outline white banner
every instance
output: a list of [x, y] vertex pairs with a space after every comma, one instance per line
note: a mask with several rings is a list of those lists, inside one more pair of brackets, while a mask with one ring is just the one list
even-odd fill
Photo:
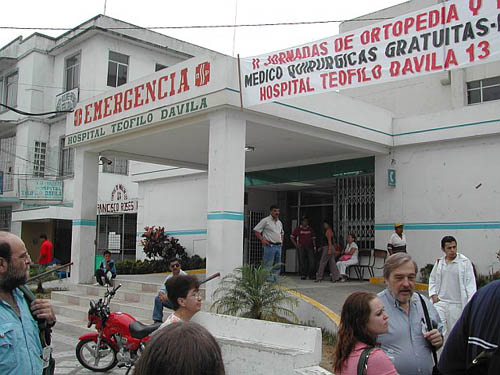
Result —
[[432, 73], [461, 68], [480, 63], [491, 62], [500, 58], [500, 0], [455, 0], [424, 9], [350, 32], [284, 50], [253, 57], [241, 59], [241, 77], [243, 104], [246, 107], [291, 97], [316, 94], [343, 89], [412, 78]]

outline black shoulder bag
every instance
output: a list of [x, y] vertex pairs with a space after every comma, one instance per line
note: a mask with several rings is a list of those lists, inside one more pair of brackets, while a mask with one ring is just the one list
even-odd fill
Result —
[[[55, 360], [52, 356], [51, 337], [52, 330], [47, 321], [43, 319], [41, 321], [34, 316], [32, 317], [37, 320], [39, 329], [39, 335], [41, 343], [42, 348], [42, 352], [43, 370], [42, 375], [53, 375], [55, 371]], [[34, 301], [36, 298], [29, 288], [25, 285], [23, 285], [18, 288], [23, 292], [25, 298], [30, 306], [32, 301]]]
[[367, 371], [367, 364], [369, 355], [374, 348], [375, 347], [368, 347], [363, 350], [363, 351], [360, 356], [358, 363], [357, 370], [357, 375], [366, 375]]
[[[417, 293], [420, 299], [424, 313], [427, 329], [427, 331], [431, 331], [433, 329], [432, 324], [427, 307], [425, 301], [422, 296], [418, 293]], [[440, 372], [438, 368], [438, 361], [436, 349], [435, 347], [431, 345], [431, 349], [434, 361], [434, 366], [432, 371], [432, 375], [440, 375]]]

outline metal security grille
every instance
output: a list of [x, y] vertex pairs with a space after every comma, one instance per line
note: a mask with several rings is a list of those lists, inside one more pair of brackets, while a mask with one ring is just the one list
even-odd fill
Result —
[[13, 189], [15, 157], [16, 157], [16, 137], [10, 137], [8, 138], [2, 138], [0, 141], [0, 171], [3, 171], [4, 175], [3, 177], [4, 179], [3, 184], [4, 191], [12, 191]]
[[10, 231], [11, 218], [12, 212], [10, 207], [5, 207], [7, 208], [0, 208], [0, 230], [9, 231]]
[[337, 233], [340, 233], [345, 244], [348, 234], [351, 233], [355, 234], [357, 246], [361, 249], [373, 249], [375, 245], [374, 229], [375, 215], [375, 187], [373, 174], [357, 176], [343, 177], [338, 179], [338, 212]]
[[117, 215], [98, 215], [99, 231], [97, 235], [98, 239], [98, 255], [102, 255], [105, 250], [109, 250], [117, 255], [114, 255], [115, 260], [135, 259], [136, 251], [137, 218], [137, 214], [121, 214]]
[[247, 236], [247, 244], [244, 259], [244, 264], [257, 265], [261, 263], [263, 252], [262, 244], [253, 233], [253, 229], [267, 214], [263, 211], [249, 211], [247, 218], [247, 228], [246, 232]]

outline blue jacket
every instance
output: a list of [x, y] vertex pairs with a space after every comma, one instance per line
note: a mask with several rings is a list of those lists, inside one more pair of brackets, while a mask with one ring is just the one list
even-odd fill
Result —
[[20, 311], [21, 319], [19, 319], [12, 307], [6, 302], [0, 299], [0, 374], [5, 375], [40, 375], [42, 372], [42, 349], [40, 341], [38, 325], [31, 313], [27, 302], [22, 292], [16, 288], [12, 293], [18, 305]]
[[[110, 271], [114, 278], [116, 275], [116, 267], [113, 259], [110, 259], [109, 264]], [[101, 261], [100, 268], [103, 269], [105, 271], [107, 270], [107, 266], [106, 263], [107, 263], [104, 259]]]

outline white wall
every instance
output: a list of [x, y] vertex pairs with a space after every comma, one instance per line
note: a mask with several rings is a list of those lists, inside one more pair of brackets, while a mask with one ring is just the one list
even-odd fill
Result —
[[[186, 249], [189, 255], [197, 254], [203, 258], [206, 252], [207, 206], [207, 174], [197, 174], [181, 177], [177, 177], [166, 179], [140, 182], [138, 190], [139, 198], [139, 210], [137, 224], [138, 235], [143, 232], [145, 226], [164, 226], [166, 231], [173, 234]], [[137, 258], [144, 259], [144, 254], [140, 245], [140, 237], [138, 237]]]
[[[396, 148], [393, 154], [388, 156], [376, 156], [376, 184], [375, 188], [376, 202], [376, 247], [385, 249], [391, 230], [381, 230], [381, 224], [390, 224], [401, 221], [407, 224], [405, 231], [407, 237], [408, 251], [415, 259], [420, 267], [433, 262], [441, 255], [440, 240], [446, 235], [454, 235], [457, 239], [459, 249], [475, 263], [481, 273], [487, 273], [492, 263], [496, 261], [495, 254], [500, 248], [500, 229], [458, 229], [462, 223], [474, 223], [499, 222], [500, 202], [500, 175], [498, 171], [498, 163], [500, 159], [500, 135], [476, 138]], [[396, 168], [397, 178], [397, 185], [394, 189], [387, 186], [387, 168]], [[421, 223], [440, 225], [437, 229], [429, 229], [429, 225], [422, 225]], [[395, 159], [395, 164], [391, 166], [391, 159]]]

